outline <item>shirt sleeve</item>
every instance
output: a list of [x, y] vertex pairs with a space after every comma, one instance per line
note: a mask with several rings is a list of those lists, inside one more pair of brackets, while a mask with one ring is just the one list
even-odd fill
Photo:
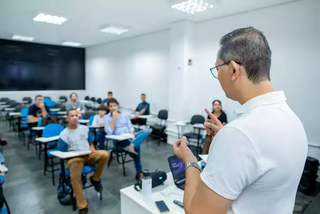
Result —
[[227, 117], [225, 113], [223, 112], [222, 111], [221, 118], [220, 117], [221, 121], [219, 122], [223, 123], [223, 122], [227, 123]]
[[218, 133], [215, 137], [210, 148], [207, 164], [204, 170], [200, 175], [203, 182], [213, 191], [221, 196], [230, 200], [236, 200], [241, 193], [246, 187], [254, 182], [261, 174], [261, 166], [255, 149], [252, 143], [245, 134], [238, 129], [233, 127], [225, 127], [218, 132]]
[[28, 110], [28, 115], [30, 115], [34, 116], [35, 114], [34, 110], [34, 106], [31, 106]]
[[83, 103], [79, 102], [80, 110], [85, 110], [85, 105]]
[[110, 117], [106, 115], [104, 118], [104, 127], [105, 131], [107, 134], [108, 135], [112, 135], [114, 131], [114, 129], [113, 131], [110, 127], [110, 122], [111, 122], [109, 118]]
[[126, 120], [126, 125], [130, 131], [131, 132], [135, 131], [134, 130], [132, 123], [129, 116], [127, 115], [126, 114], [126, 118], [127, 122]]
[[66, 111], [68, 111], [72, 109], [73, 108], [71, 103], [67, 103], [66, 106]]
[[136, 111], [140, 111], [139, 110], [140, 103], [136, 108], [135, 112]]

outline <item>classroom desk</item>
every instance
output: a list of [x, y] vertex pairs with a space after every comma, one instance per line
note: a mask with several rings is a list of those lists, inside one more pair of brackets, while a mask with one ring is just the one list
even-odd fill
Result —
[[47, 143], [55, 141], [58, 141], [59, 140], [59, 136], [54, 136], [52, 137], [43, 137], [35, 138], [35, 141], [38, 142], [39, 146], [39, 150], [38, 159], [40, 159], [42, 144], [46, 145], [45, 146], [45, 161], [47, 158]]
[[32, 127], [32, 130], [37, 131], [45, 130], [43, 129], [46, 127]]
[[5, 102], [0, 102], [0, 105], [5, 105], [7, 103]]
[[21, 102], [24, 104], [28, 104], [29, 102], [30, 101], [25, 101], [27, 100]]
[[9, 112], [9, 116], [20, 116], [22, 114], [19, 112]]
[[66, 102], [66, 100], [64, 99], [59, 99], [59, 102], [62, 103]]
[[135, 136], [131, 134], [123, 134], [121, 135], [105, 135], [106, 138], [118, 141], [121, 141], [131, 139]]
[[129, 214], [133, 213], [142, 214], [158, 214], [160, 213], [156, 205], [155, 206], [155, 201], [163, 200], [169, 209], [171, 214], [185, 214], [184, 209], [173, 203], [174, 200], [177, 200], [183, 202], [183, 197], [184, 191], [176, 187], [173, 180], [172, 174], [170, 171], [167, 175], [167, 179], [164, 183], [164, 185], [156, 187], [152, 189], [152, 199], [144, 199], [142, 193], [135, 190], [134, 185], [124, 188], [120, 190], [121, 198], [121, 214]]
[[133, 118], [137, 117], [140, 118], [145, 119], [149, 119], [153, 117], [153, 115], [137, 115], [131, 114], [130, 117]]
[[16, 109], [14, 108], [6, 108], [3, 110], [8, 111], [14, 111]]
[[79, 119], [79, 123], [82, 124], [88, 124], [90, 121], [91, 120], [85, 119]]
[[56, 114], [62, 115], [66, 115], [67, 113], [67, 111], [60, 111]]
[[51, 112], [59, 112], [60, 110], [60, 108], [52, 108], [48, 110]]

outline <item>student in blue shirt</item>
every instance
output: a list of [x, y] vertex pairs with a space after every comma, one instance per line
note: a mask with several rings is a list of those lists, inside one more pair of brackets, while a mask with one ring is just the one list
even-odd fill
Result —
[[142, 175], [142, 168], [140, 150], [140, 146], [143, 141], [148, 137], [149, 131], [147, 129], [134, 133], [134, 129], [128, 115], [124, 113], [119, 112], [119, 104], [116, 99], [112, 98], [108, 100], [108, 107], [110, 111], [104, 118], [104, 122], [105, 132], [109, 135], [115, 135], [128, 134], [130, 133], [135, 135], [132, 139], [121, 141], [114, 141], [120, 147], [127, 151], [128, 151], [129, 155], [133, 158], [136, 170], [136, 179], [139, 179]]
[[[141, 98], [142, 102], [138, 105], [135, 111], [136, 112], [138, 112], [138, 115], [149, 115], [150, 113], [150, 104], [146, 102], [146, 96], [145, 94], [141, 94]], [[132, 124], [145, 125], [146, 125], [146, 119], [140, 118], [137, 116], [131, 119]]]
[[101, 101], [103, 102], [100, 104], [107, 106], [108, 104], [107, 105], [108, 100], [112, 98], [113, 97], [113, 93], [110, 91], [109, 90], [107, 98]]

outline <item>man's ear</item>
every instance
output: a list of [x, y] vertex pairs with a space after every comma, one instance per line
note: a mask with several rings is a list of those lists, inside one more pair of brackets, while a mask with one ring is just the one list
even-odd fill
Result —
[[237, 80], [236, 79], [240, 76], [241, 72], [241, 66], [232, 60], [230, 63], [231, 67], [233, 70], [232, 78], [231, 79], [233, 82]]

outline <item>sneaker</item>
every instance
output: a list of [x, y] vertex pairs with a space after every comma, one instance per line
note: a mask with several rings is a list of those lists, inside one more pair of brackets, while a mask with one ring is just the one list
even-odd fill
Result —
[[95, 181], [92, 177], [94, 176], [91, 176], [90, 179], [91, 182], [97, 192], [101, 192], [103, 189], [102, 185], [101, 184], [101, 180], [99, 181]]
[[130, 157], [135, 158], [139, 156], [139, 155], [135, 150], [135, 149], [134, 145], [131, 144], [124, 148], [125, 152], [126, 150], [130, 156]]
[[0, 164], [0, 168], [1, 172], [7, 173], [9, 171], [7, 167], [3, 164]]

